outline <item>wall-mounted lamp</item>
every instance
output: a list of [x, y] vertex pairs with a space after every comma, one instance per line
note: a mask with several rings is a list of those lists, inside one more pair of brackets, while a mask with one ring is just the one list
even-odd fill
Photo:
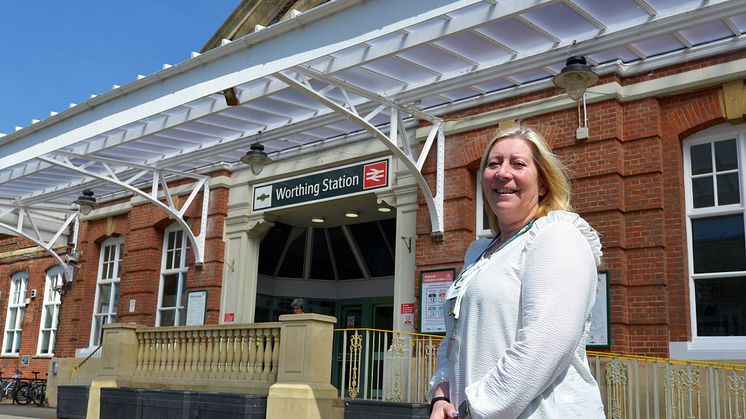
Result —
[[255, 175], [259, 175], [265, 166], [273, 162], [264, 151], [264, 146], [258, 142], [251, 145], [249, 150], [240, 160], [245, 164], [249, 165], [253, 174]]
[[[569, 97], [578, 103], [578, 128], [576, 132], [576, 139], [583, 140], [588, 138], [587, 117], [586, 112], [585, 93], [587, 88], [595, 84], [598, 80], [599, 76], [591, 70], [584, 56], [573, 56], [567, 59], [565, 67], [553, 79], [554, 84], [558, 87], [565, 89]], [[581, 118], [581, 105], [580, 100], [582, 97], [582, 121]]]
[[93, 198], [94, 192], [89, 189], [85, 189], [82, 193], [73, 203], [79, 205], [79, 212], [84, 215], [88, 215], [97, 205], [97, 202], [95, 198]]
[[392, 212], [392, 207], [383, 202], [380, 202], [378, 206], [377, 211], [383, 213], [388, 213]]

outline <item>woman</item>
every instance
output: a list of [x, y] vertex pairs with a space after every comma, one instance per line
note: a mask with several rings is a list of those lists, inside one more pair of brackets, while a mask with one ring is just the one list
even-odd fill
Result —
[[598, 387], [590, 372], [585, 353], [585, 346], [590, 325], [590, 313], [595, 299], [596, 269], [601, 257], [601, 245], [598, 236], [582, 218], [570, 211], [570, 187], [564, 168], [542, 137], [530, 128], [515, 126], [498, 133], [483, 155], [480, 168], [485, 203], [489, 203], [490, 226], [496, 235], [495, 241], [470, 246], [462, 273], [447, 292], [445, 305], [447, 333], [438, 351], [438, 368], [431, 381], [431, 419], [460, 418], [594, 418], [605, 417]]

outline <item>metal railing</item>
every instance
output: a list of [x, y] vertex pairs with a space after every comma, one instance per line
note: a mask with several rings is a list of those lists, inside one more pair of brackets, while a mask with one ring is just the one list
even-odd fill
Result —
[[[746, 364], [734, 364], [680, 360], [587, 351], [591, 371], [599, 385], [608, 419], [662, 419], [725, 418], [746, 419]], [[337, 340], [335, 348], [337, 352], [334, 381], [340, 392], [340, 397], [395, 401], [426, 402], [429, 378], [435, 370], [437, 362], [436, 353], [443, 336], [360, 328], [335, 330]]]
[[79, 361], [75, 360], [76, 364], [73, 368], [72, 373], [72, 383], [76, 385], [82, 385], [86, 386], [90, 385], [92, 380], [100, 373], [102, 353], [103, 353], [103, 346], [99, 345], [86, 356], [86, 357]]

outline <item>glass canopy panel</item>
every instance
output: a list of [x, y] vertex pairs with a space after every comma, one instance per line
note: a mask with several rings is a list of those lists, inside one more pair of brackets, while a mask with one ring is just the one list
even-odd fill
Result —
[[746, 33], [746, 14], [740, 14], [742, 15], [737, 15], [730, 18], [731, 22], [738, 28], [741, 33]]
[[674, 12], [693, 9], [697, 7], [702, 5], [703, 2], [700, 0], [644, 0], [655, 10], [660, 14], [664, 13], [668, 14]]
[[[372, 277], [377, 277], [392, 276], [394, 273], [394, 259], [382, 235], [386, 230], [376, 222], [370, 222], [351, 225], [349, 226], [358, 247]], [[393, 223], [393, 220], [380, 221], [380, 224]], [[386, 240], [390, 243], [394, 238], [389, 236]]]
[[426, 109], [440, 105], [441, 105], [450, 101], [445, 98], [438, 95], [432, 95], [421, 98], [421, 104], [422, 108]]
[[[210, 137], [218, 138], [235, 136], [236, 134], [240, 134], [240, 131], [220, 127], [199, 122], [192, 121], [179, 125], [178, 130], [181, 131], [185, 131], [193, 133], [200, 134]], [[264, 118], [271, 118], [265, 115]]]
[[631, 45], [648, 57], [654, 56], [675, 51], [686, 47], [672, 35], [668, 34], [661, 36], [633, 43]]
[[418, 82], [427, 79], [434, 79], [440, 74], [433, 71], [429, 71], [405, 61], [390, 57], [386, 57], [366, 64], [362, 67], [383, 75], [387, 77], [402, 81], [407, 84]]
[[508, 51], [491, 42], [474, 32], [468, 31], [460, 32], [434, 42], [434, 44], [446, 49], [453, 51], [462, 56], [477, 63], [507, 61], [511, 55]]
[[451, 101], [455, 101], [478, 95], [482, 93], [473, 89], [467, 88], [460, 88], [456, 89], [453, 89], [446, 92], [441, 93], [441, 96], [445, 97]]
[[473, 86], [474, 87], [485, 92], [492, 92], [514, 86], [513, 83], [503, 79], [493, 79]]
[[[336, 77], [344, 81], [373, 92], [382, 92], [397, 88], [401, 88], [405, 83], [399, 80], [391, 79], [377, 73], [358, 67], [354, 67], [335, 74]], [[330, 96], [337, 95], [337, 91], [330, 91]], [[338, 96], [340, 100], [344, 97], [342, 96]]]
[[515, 19], [512, 18], [508, 19], [504, 19], [482, 26], [477, 29], [478, 32], [515, 51], [524, 56], [528, 55], [532, 52], [551, 49], [554, 44], [551, 40], [541, 35]]
[[335, 276], [329, 247], [327, 238], [326, 229], [314, 228], [313, 231], [313, 243], [310, 278], [313, 279], [330, 280], [334, 280]]
[[256, 124], [249, 122], [245, 120], [233, 117], [230, 117], [224, 114], [215, 114], [200, 119], [200, 122], [202, 122], [212, 126], [221, 127], [242, 133], [248, 131], [253, 131], [256, 126]]
[[435, 74], [441, 74], [467, 70], [473, 67], [473, 64], [443, 50], [429, 45], [425, 45], [410, 49], [398, 54], [398, 56], [429, 69]]
[[284, 103], [289, 103], [311, 109], [321, 109], [325, 110], [326, 108], [308, 95], [294, 89], [287, 88], [273, 94], [270, 99], [275, 99], [281, 101]]
[[600, 32], [598, 28], [564, 3], [560, 2], [546, 6], [537, 8], [520, 15], [522, 17], [543, 30], [563, 41], [586, 37], [590, 34]]
[[717, 21], [680, 31], [679, 33], [693, 45], [697, 45], [734, 36], [733, 32], [721, 21]]
[[553, 76], [545, 70], [539, 69], [519, 73], [510, 75], [510, 78], [517, 81], [522, 84], [530, 82], [544, 79]]
[[302, 278], [303, 274], [306, 238], [307, 236], [305, 227], [294, 227], [289, 237], [290, 242], [287, 247], [286, 251], [281, 263], [277, 276], [287, 278]]
[[312, 108], [301, 106], [291, 102], [282, 102], [274, 100], [270, 98], [262, 98], [252, 101], [249, 105], [250, 108], [261, 110], [280, 116], [285, 116], [289, 118], [296, 118], [305, 116], [317, 109], [318, 106]]
[[360, 279], [364, 277], [359, 267], [347, 240], [342, 231], [341, 227], [334, 227], [327, 230], [333, 251], [339, 277], [340, 280], [355, 279]]
[[651, 16], [645, 10], [639, 7], [635, 0], [572, 0], [576, 5], [580, 7], [597, 20], [608, 27], [623, 25], [630, 21], [647, 19]]
[[611, 62], [616, 62], [618, 59], [625, 63], [633, 62], [639, 60], [640, 58], [628, 49], [622, 46], [597, 53], [589, 55], [588, 58], [600, 64]]

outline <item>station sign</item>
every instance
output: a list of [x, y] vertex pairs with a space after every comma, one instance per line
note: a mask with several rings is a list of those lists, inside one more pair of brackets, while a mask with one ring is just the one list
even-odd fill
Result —
[[391, 159], [386, 157], [307, 174], [256, 185], [253, 191], [253, 211], [261, 211], [288, 207], [313, 202], [317, 202], [347, 196], [356, 195], [376, 190], [390, 187], [391, 181]]

